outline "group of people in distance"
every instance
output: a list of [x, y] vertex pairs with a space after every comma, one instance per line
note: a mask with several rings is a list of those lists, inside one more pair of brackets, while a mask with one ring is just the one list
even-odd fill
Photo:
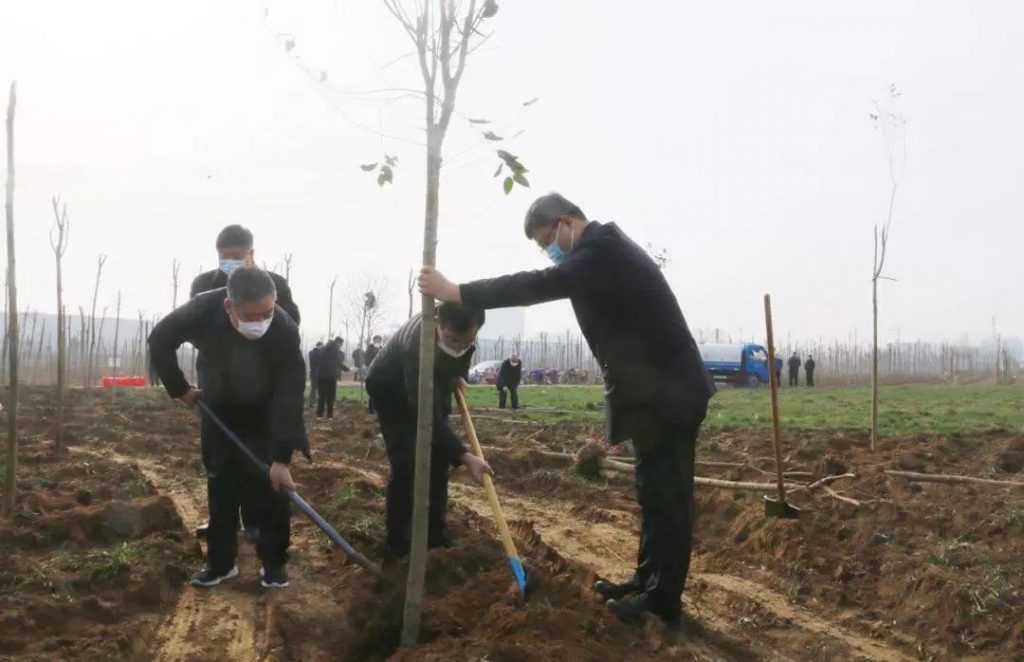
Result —
[[812, 355], [808, 355], [807, 361], [802, 362], [797, 352], [793, 352], [787, 363], [788, 369], [789, 387], [795, 387], [799, 386], [799, 371], [802, 364], [804, 368], [806, 376], [806, 387], [814, 387], [814, 375], [816, 364]]
[[[642, 517], [636, 569], [625, 581], [600, 580], [593, 588], [614, 615], [625, 622], [638, 623], [646, 612], [658, 616], [670, 630], [682, 628], [682, 594], [689, 569], [694, 515], [695, 440], [715, 389], [673, 292], [653, 259], [615, 224], [589, 220], [580, 208], [556, 192], [537, 199], [527, 210], [523, 232], [553, 263], [551, 267], [456, 285], [435, 268], [423, 267], [419, 277], [420, 291], [440, 302], [436, 307], [433, 421], [428, 546], [451, 546], [445, 521], [449, 470], [463, 464], [478, 483], [493, 470], [469, 451], [448, 423], [453, 391], [464, 387], [486, 309], [529, 305], [569, 298], [582, 332], [603, 371], [606, 401], [606, 441], [610, 446], [631, 440], [636, 454], [636, 489]], [[192, 406], [201, 399], [270, 466], [269, 476], [261, 475], [204, 415], [201, 427], [203, 460], [207, 471], [210, 514], [207, 565], [192, 579], [196, 586], [212, 586], [239, 575], [235, 562], [239, 513], [257, 546], [263, 587], [288, 586], [289, 506], [283, 491], [294, 487], [289, 465], [294, 451], [310, 454], [303, 418], [305, 371], [298, 330], [299, 314], [285, 280], [254, 266], [252, 234], [232, 225], [217, 238], [220, 270], [198, 277], [191, 300], [157, 323], [149, 339], [154, 365], [169, 394]], [[391, 469], [386, 491], [387, 544], [396, 555], [406, 555], [411, 543], [412, 501], [422, 318], [417, 314], [395, 333], [366, 366], [365, 385], [377, 414]], [[332, 341], [320, 347], [316, 363], [317, 413], [331, 416], [338, 366], [324, 360], [329, 352], [343, 361], [340, 342]], [[508, 391], [515, 409], [523, 366], [515, 354], [502, 364], [497, 383], [502, 407]], [[199, 388], [189, 385], [176, 359], [176, 349], [186, 341], [198, 347]]]

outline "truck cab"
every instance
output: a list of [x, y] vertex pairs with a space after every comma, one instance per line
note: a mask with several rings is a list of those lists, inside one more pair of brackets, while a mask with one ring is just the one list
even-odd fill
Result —
[[[697, 345], [705, 366], [717, 381], [754, 387], [770, 382], [768, 354], [764, 346], [753, 343], [709, 343]], [[777, 359], [776, 368], [781, 370], [781, 361]]]

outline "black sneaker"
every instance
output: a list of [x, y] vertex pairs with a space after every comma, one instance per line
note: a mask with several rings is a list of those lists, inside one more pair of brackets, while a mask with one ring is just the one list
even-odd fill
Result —
[[639, 584], [634, 578], [626, 582], [619, 584], [610, 581], [602, 580], [597, 581], [593, 587], [594, 591], [600, 595], [605, 600], [616, 600], [621, 599], [631, 594], [637, 593], [641, 590]]
[[213, 587], [218, 585], [224, 581], [237, 577], [239, 573], [237, 566], [225, 571], [219, 571], [207, 567], [195, 574], [191, 581], [191, 585], [199, 587]]
[[606, 604], [607, 609], [621, 621], [628, 624], [636, 624], [641, 622], [644, 614], [653, 611], [650, 605], [648, 596], [643, 593], [634, 593], [619, 599], [609, 599]]
[[260, 570], [261, 583], [264, 588], [284, 588], [290, 585], [288, 574], [284, 566], [272, 567], [263, 566]]

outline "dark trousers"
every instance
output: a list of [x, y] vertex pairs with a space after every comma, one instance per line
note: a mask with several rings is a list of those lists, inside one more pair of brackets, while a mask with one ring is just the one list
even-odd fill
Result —
[[637, 453], [635, 483], [641, 514], [641, 533], [635, 580], [643, 592], [647, 594], [652, 610], [664, 619], [672, 619], [681, 612], [681, 598], [689, 570], [695, 517], [694, 494], [694, 471], [696, 438], [707, 410], [705, 406], [696, 409], [682, 421], [653, 421], [633, 438]]
[[798, 371], [794, 370], [789, 370], [789, 386], [794, 387], [798, 386]]
[[248, 465], [250, 461], [233, 450], [215, 471], [208, 471], [208, 504], [210, 519], [207, 535], [208, 549], [208, 566], [219, 571], [226, 571], [234, 566], [237, 550], [237, 533], [239, 525], [239, 508], [243, 509], [247, 525], [257, 527], [259, 531], [256, 547], [258, 556], [265, 565], [272, 567], [284, 565], [288, 558], [287, 551], [290, 541], [290, 503], [286, 494], [273, 491], [268, 477]]
[[810, 387], [814, 387], [814, 371], [809, 369], [806, 373], [806, 386]]
[[307, 403], [307, 407], [312, 408], [316, 405], [318, 398], [318, 377], [315, 372], [311, 372], [310, 377], [310, 385]]
[[316, 417], [323, 417], [326, 408], [326, 414], [328, 418], [333, 418], [333, 413], [335, 401], [337, 393], [337, 380], [320, 378], [317, 382], [317, 390], [318, 396], [316, 412]]
[[[384, 406], [376, 401], [377, 412], [390, 464], [390, 473], [386, 491], [386, 519], [387, 543], [392, 549], [404, 553], [411, 546], [416, 434], [416, 411], [409, 408]], [[445, 537], [448, 493], [449, 461], [438, 449], [438, 445], [432, 444], [428, 524], [428, 545], [433, 546], [441, 545]]]
[[[506, 384], [502, 384], [498, 383], [497, 387], [499, 395], [499, 408], [505, 409], [508, 394], [511, 394], [511, 404], [513, 409], [519, 409], [518, 385]], [[508, 393], [505, 392], [507, 388]]]

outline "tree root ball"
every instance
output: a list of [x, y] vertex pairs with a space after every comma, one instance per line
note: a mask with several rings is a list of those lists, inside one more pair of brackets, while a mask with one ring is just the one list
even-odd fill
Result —
[[575, 470], [579, 475], [589, 478], [598, 478], [600, 475], [601, 461], [605, 456], [606, 452], [603, 446], [597, 443], [590, 443], [585, 446], [576, 453], [574, 466]]

